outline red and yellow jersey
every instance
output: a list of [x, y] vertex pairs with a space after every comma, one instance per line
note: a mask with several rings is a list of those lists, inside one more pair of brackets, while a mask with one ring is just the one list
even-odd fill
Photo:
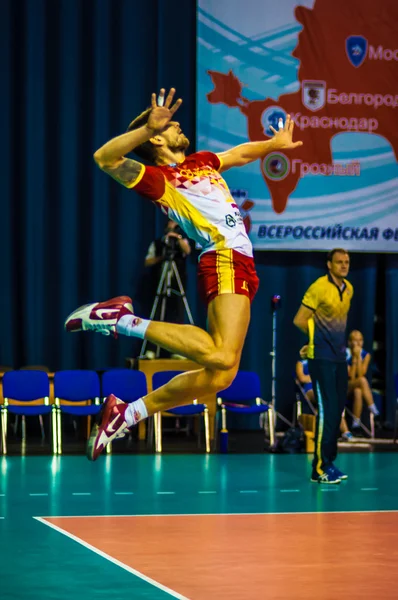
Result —
[[226, 183], [220, 174], [221, 160], [217, 155], [210, 152], [199, 152], [187, 156], [183, 162], [177, 165], [151, 166], [143, 165], [138, 178], [129, 187], [158, 204], [168, 216], [179, 224], [187, 235], [203, 248], [202, 253], [212, 250], [232, 249], [246, 256], [252, 256], [252, 245], [248, 237], [239, 209], [231, 195]]

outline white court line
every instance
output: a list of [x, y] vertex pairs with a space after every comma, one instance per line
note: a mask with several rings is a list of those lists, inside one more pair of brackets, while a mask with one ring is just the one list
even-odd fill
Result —
[[48, 496], [48, 493], [29, 493], [29, 496], [35, 497], [42, 496]]
[[156, 493], [159, 495], [175, 495], [175, 492], [173, 491], [160, 491]]
[[77, 493], [72, 493], [73, 496], [91, 496], [91, 493], [87, 492], [88, 493], [84, 492], [75, 492]]
[[281, 493], [296, 492], [300, 492], [300, 490], [298, 489], [281, 489], [280, 491]]
[[241, 495], [242, 494], [245, 494], [258, 493], [258, 490], [240, 490]]
[[114, 492], [114, 495], [132, 495], [135, 493], [131, 492]]
[[378, 491], [378, 488], [361, 488], [361, 491]]
[[6, 518], [4, 517], [0, 517], [0, 520], [4, 520]]
[[299, 515], [340, 514], [363, 514], [386, 513], [398, 513], [398, 509], [387, 509], [385, 510], [378, 510], [328, 511], [306, 511], [268, 512], [224, 513], [186, 513], [170, 514], [166, 513], [142, 514], [138, 514], [90, 515], [52, 515], [37, 517], [31, 517], [37, 519], [48, 519], [55, 518], [59, 519], [80, 518], [135, 518], [168, 517], [191, 517], [214, 516], [265, 516], [269, 515], [274, 516]]
[[46, 525], [85, 547], [105, 559], [122, 568], [153, 586], [163, 591], [171, 596], [180, 600], [188, 600], [190, 599], [176, 592], [156, 581], [148, 577], [142, 573], [125, 564], [84, 541], [80, 538], [45, 520], [45, 518], [39, 517], [32, 517], [36, 520]]
[[199, 494], [215, 494], [218, 492], [214, 491], [198, 491]]

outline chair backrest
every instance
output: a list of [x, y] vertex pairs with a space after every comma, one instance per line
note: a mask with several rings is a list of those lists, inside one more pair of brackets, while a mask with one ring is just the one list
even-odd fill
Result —
[[261, 389], [259, 377], [257, 373], [249, 371], [238, 371], [238, 372], [234, 380], [230, 386], [224, 390], [220, 391], [217, 395], [218, 397], [227, 402], [247, 402], [261, 397]]
[[79, 402], [100, 397], [100, 380], [98, 375], [95, 371], [87, 370], [66, 370], [56, 372], [54, 376], [54, 397], [73, 402]]
[[152, 384], [153, 390], [157, 389], [162, 386], [169, 382], [171, 379], [178, 375], [182, 373], [184, 371], [175, 371], [172, 370], [168, 371], [160, 371], [153, 374], [152, 379]]
[[42, 371], [26, 370], [17, 370], [13, 371], [8, 371], [4, 373], [2, 381], [4, 398], [22, 401], [31, 401], [49, 397], [49, 379], [47, 373]]
[[102, 396], [107, 396], [113, 394], [125, 402], [132, 402], [146, 395], [147, 393], [147, 388], [146, 377], [143, 372], [126, 368], [121, 368], [119, 369], [114, 369], [104, 372], [102, 376]]

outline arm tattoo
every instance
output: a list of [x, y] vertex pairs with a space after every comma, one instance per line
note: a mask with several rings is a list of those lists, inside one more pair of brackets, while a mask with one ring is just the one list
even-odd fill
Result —
[[134, 183], [137, 178], [140, 174], [142, 169], [142, 164], [134, 160], [128, 159], [124, 159], [122, 163], [115, 167], [105, 166], [101, 169], [110, 175], [110, 176], [123, 185], [127, 187]]

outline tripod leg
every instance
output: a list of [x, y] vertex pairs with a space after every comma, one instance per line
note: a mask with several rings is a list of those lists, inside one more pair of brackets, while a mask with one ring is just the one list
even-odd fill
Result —
[[[161, 307], [159, 321], [164, 322], [165, 321], [167, 300], [171, 294], [171, 286], [172, 266], [172, 262], [166, 260], [167, 266], [167, 271], [164, 282], [164, 286], [163, 290], [162, 295]], [[160, 348], [161, 347], [157, 346], [156, 353], [156, 358], [159, 358], [160, 352]]]
[[187, 313], [189, 322], [192, 326], [194, 323], [193, 318], [190, 309], [182, 283], [179, 272], [176, 265], [175, 261], [173, 261], [172, 264], [172, 268], [176, 278], [179, 289], [179, 292], [184, 304], [185, 309]]
[[[151, 311], [149, 319], [152, 320], [155, 318], [160, 299], [160, 298], [164, 296], [165, 281], [169, 268], [169, 261], [165, 261], [163, 265], [161, 274], [157, 288], [156, 293], [155, 299]], [[148, 340], [144, 339], [139, 356], [143, 356], [145, 352]]]

